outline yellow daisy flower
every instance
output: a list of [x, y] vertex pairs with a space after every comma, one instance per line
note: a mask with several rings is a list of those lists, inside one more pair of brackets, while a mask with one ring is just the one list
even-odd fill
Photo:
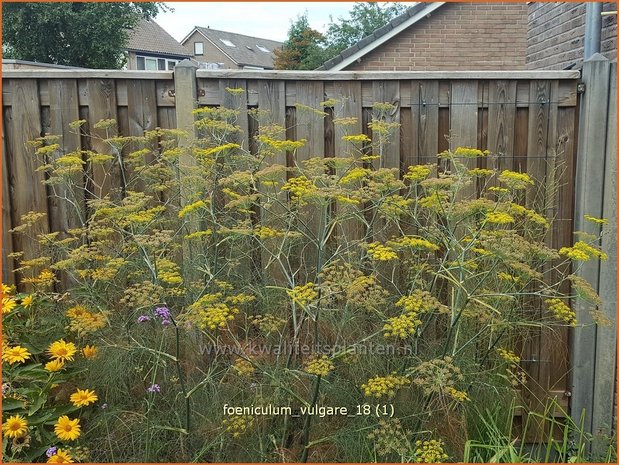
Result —
[[22, 362], [22, 363], [29, 359], [31, 355], [26, 348], [20, 346], [8, 347], [3, 347], [2, 360], [7, 362], [11, 365]]
[[28, 308], [33, 305], [34, 300], [34, 296], [32, 295], [28, 295], [22, 299], [21, 304], [22, 307], [27, 309]]
[[48, 458], [47, 463], [74, 463], [73, 459], [67, 452], [62, 450], [63, 449], [58, 449], [55, 454]]
[[48, 371], [52, 372], [56, 372], [59, 371], [64, 368], [64, 364], [65, 365], [63, 361], [58, 359], [55, 359], [45, 364], [44, 368]]
[[17, 305], [15, 299], [11, 298], [3, 297], [2, 300], [2, 314], [7, 314], [11, 312]]
[[6, 420], [2, 426], [2, 430], [7, 437], [12, 438], [19, 438], [23, 437], [26, 433], [28, 424], [26, 420], [20, 415], [14, 415], [16, 416], [11, 416]]
[[86, 389], [84, 390], [78, 389], [75, 393], [71, 394], [70, 399], [74, 406], [79, 407], [86, 406], [97, 401], [99, 397], [95, 393], [95, 391]]
[[66, 342], [62, 339], [54, 342], [48, 347], [48, 352], [53, 359], [57, 359], [63, 362], [67, 361], [73, 361], [74, 356], [77, 351], [75, 344], [70, 342]]
[[79, 424], [80, 420], [76, 418], [72, 420], [68, 416], [64, 415], [58, 418], [58, 420], [54, 427], [56, 436], [61, 440], [66, 441], [72, 441], [78, 439], [81, 433], [81, 428]]
[[14, 291], [15, 290], [15, 286], [13, 285], [7, 285], [3, 283], [1, 285], [1, 292], [3, 296], [6, 295], [11, 295]]
[[96, 357], [98, 353], [98, 348], [93, 345], [85, 345], [81, 352], [86, 359], [92, 359]]

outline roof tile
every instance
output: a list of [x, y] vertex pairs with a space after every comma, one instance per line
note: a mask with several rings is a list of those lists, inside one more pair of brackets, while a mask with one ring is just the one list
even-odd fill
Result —
[[179, 57], [189, 57], [190, 53], [178, 42], [159, 25], [154, 20], [141, 20], [135, 28], [130, 31], [127, 50], [135, 51], [148, 52], [153, 54], [168, 55]]

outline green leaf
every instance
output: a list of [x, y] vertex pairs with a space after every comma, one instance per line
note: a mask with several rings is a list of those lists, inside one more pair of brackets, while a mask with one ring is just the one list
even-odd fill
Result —
[[6, 412], [7, 411], [26, 408], [25, 407], [25, 402], [20, 400], [9, 398], [4, 398], [2, 402], [2, 410]]
[[40, 393], [36, 399], [32, 404], [28, 412], [28, 416], [32, 416], [35, 413], [44, 405], [47, 400], [47, 395], [43, 394], [45, 393]]

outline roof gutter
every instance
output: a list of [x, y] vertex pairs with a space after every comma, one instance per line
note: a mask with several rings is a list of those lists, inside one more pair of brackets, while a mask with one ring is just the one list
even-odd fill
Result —
[[334, 66], [328, 69], [328, 71], [340, 71], [342, 70], [390, 39], [444, 5], [447, 2], [433, 2], [425, 8], [404, 22], [395, 27], [385, 34], [353, 54]]

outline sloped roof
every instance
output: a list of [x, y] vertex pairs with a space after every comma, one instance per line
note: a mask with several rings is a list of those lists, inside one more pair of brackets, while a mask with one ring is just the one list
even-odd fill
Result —
[[152, 54], [168, 55], [175, 56], [190, 57], [190, 53], [177, 41], [160, 26], [155, 21], [142, 19], [134, 29], [130, 32], [127, 50], [139, 52], [148, 52]]
[[411, 26], [437, 9], [446, 2], [421, 2], [409, 8], [403, 13], [395, 18], [385, 25], [375, 30], [369, 35], [365, 37], [352, 46], [344, 50], [339, 54], [324, 63], [318, 70], [340, 70], [349, 65], [353, 61], [368, 53], [395, 35]]
[[[196, 30], [209, 40], [239, 66], [254, 66], [269, 69], [273, 69], [275, 56], [273, 50], [279, 48], [283, 45], [281, 42], [234, 33], [196, 26], [192, 32], [180, 43], [184, 43]], [[226, 45], [222, 40], [233, 44], [235, 46]], [[258, 46], [265, 48], [268, 52], [261, 50]]]

